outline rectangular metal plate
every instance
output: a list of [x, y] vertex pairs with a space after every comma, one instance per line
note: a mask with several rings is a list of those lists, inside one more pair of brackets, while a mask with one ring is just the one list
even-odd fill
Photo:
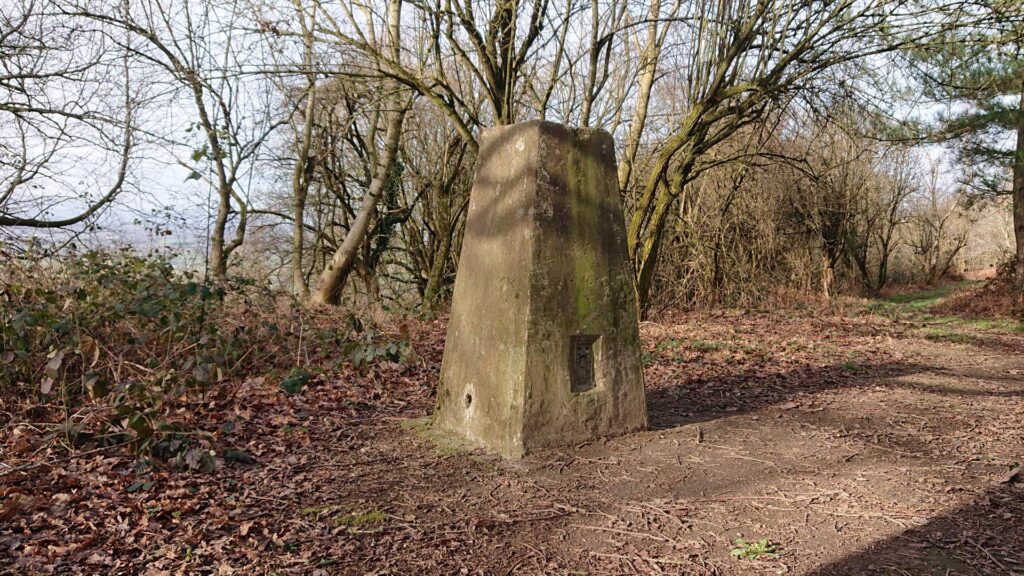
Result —
[[596, 361], [596, 344], [598, 336], [591, 335], [575, 335], [570, 337], [570, 378], [571, 392], [576, 393], [584, 392], [596, 387], [595, 369]]

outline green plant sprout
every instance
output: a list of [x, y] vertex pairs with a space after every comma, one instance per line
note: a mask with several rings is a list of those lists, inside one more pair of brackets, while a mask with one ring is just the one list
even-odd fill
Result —
[[730, 554], [738, 559], [748, 559], [755, 560], [760, 556], [770, 556], [775, 557], [779, 549], [779, 545], [766, 539], [761, 539], [756, 542], [748, 542], [741, 538], [739, 538], [734, 541], [735, 547], [731, 550]]

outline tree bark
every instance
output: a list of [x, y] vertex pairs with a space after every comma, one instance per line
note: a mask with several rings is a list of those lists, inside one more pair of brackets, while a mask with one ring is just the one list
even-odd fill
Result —
[[682, 160], [671, 177], [666, 174], [671, 154], [667, 155], [663, 154], [661, 161], [665, 169], [656, 171], [650, 176], [644, 193], [631, 219], [627, 233], [627, 247], [633, 262], [636, 276], [636, 289], [638, 306], [642, 317], [646, 316], [658, 258], [658, 253], [672, 204], [682, 195], [685, 185], [689, 182], [693, 167], [694, 156], [690, 155]]
[[832, 289], [834, 278], [834, 271], [831, 257], [826, 253], [822, 255], [822, 264], [821, 287], [822, 296], [827, 303], [831, 300]]
[[441, 300], [440, 295], [447, 267], [447, 261], [451, 248], [454, 231], [449, 229], [443, 237], [441, 245], [434, 257], [433, 261], [430, 268], [428, 279], [424, 292], [423, 299], [427, 309], [432, 312], [437, 310]]
[[658, 33], [658, 19], [660, 15], [660, 0], [653, 0], [650, 9], [650, 16], [651, 22], [648, 28], [648, 37], [646, 45], [641, 55], [636, 104], [621, 158], [617, 170], [618, 183], [620, 191], [625, 190], [631, 176], [641, 138], [646, 122], [651, 93], [657, 76], [657, 68], [662, 43]]
[[311, 82], [307, 96], [305, 123], [298, 157], [293, 174], [293, 227], [292, 260], [291, 264], [293, 280], [293, 287], [298, 298], [302, 301], [308, 299], [309, 294], [307, 284], [305, 280], [304, 257], [304, 216], [312, 172], [310, 154], [315, 98], [314, 86]]
[[211, 270], [213, 277], [222, 281], [227, 275], [227, 261], [229, 256], [225, 249], [225, 233], [227, 220], [230, 214], [230, 193], [225, 186], [218, 186], [217, 192], [218, 196], [218, 207], [211, 234], [210, 243], [210, 256]]
[[304, 213], [313, 172], [313, 164], [310, 157], [316, 100], [316, 76], [312, 73], [313, 37], [300, 7], [298, 12], [305, 36], [305, 46], [304, 63], [308, 76], [304, 122], [298, 153], [292, 176], [293, 208], [293, 229], [291, 266], [293, 281], [293, 288], [300, 301], [304, 302], [310, 297], [304, 269]]
[[403, 109], [391, 111], [386, 131], [384, 149], [377, 167], [377, 172], [371, 183], [358, 212], [344, 239], [321, 274], [320, 283], [314, 299], [317, 302], [335, 305], [339, 302], [342, 289], [352, 269], [360, 246], [365, 238], [377, 206], [385, 191], [397, 153], [404, 117], [407, 110]]
[[1020, 298], [1024, 301], [1024, 81], [1022, 81], [1016, 121], [1016, 143], [1013, 170], [1012, 191], [1013, 219], [1016, 249], [1014, 273], [1014, 286]]
[[[215, 170], [218, 201], [217, 213], [214, 221], [210, 239], [210, 261], [213, 276], [218, 280], [226, 279], [228, 260], [233, 249], [225, 244], [227, 221], [231, 212], [231, 202], [233, 181], [229, 177], [224, 161], [226, 154], [222, 147], [219, 135], [204, 101], [205, 89], [193, 70], [186, 70], [183, 74], [184, 83], [191, 91], [199, 119], [209, 147], [210, 158]], [[245, 221], [240, 220], [236, 236], [244, 236]], [[175, 65], [180, 68], [180, 64]]]
[[[353, 220], [345, 237], [322, 272], [314, 302], [335, 305], [339, 303], [342, 291], [356, 261], [359, 249], [365, 239], [378, 204], [385, 192], [398, 151], [404, 118], [409, 108], [409, 102], [401, 102], [401, 97], [396, 95], [391, 98], [394, 108], [390, 111], [384, 138], [384, 148], [377, 158], [376, 173], [371, 181], [359, 211]], [[402, 0], [390, 0], [388, 6], [388, 27], [391, 56], [394, 61], [399, 61], [401, 44], [400, 35], [401, 8]]]

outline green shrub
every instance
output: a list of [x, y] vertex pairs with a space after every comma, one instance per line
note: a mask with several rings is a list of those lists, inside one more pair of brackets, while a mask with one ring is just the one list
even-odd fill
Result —
[[52, 438], [72, 445], [129, 443], [138, 454], [155, 456], [193, 469], [208, 470], [212, 463], [208, 438], [201, 431], [200, 407], [230, 395], [231, 387], [222, 385], [233, 378], [281, 374], [280, 388], [291, 395], [311, 385], [320, 367], [350, 363], [361, 370], [381, 360], [401, 362], [412, 353], [406, 340], [396, 342], [374, 328], [365, 328], [340, 309], [306, 309], [288, 295], [238, 279], [220, 283], [204, 281], [198, 273], [175, 269], [172, 253], [139, 254], [126, 250], [62, 254], [59, 258], [19, 260], [0, 266], [0, 408], [8, 415], [32, 410], [34, 420], [52, 422]]
[[59, 265], [44, 261], [9, 269], [2, 278], [5, 303], [0, 313], [0, 356], [5, 376], [1, 391], [5, 400], [13, 398], [58, 408], [70, 417], [60, 432], [73, 443], [82, 438], [131, 442], [139, 453], [152, 451], [160, 442], [172, 444], [184, 455], [195, 443], [178, 441], [177, 426], [166, 418], [171, 406], [200, 394], [232, 372], [246, 351], [248, 327], [225, 331], [215, 317], [223, 307], [226, 291], [239, 289], [240, 285], [216, 286], [198, 279], [194, 273], [175, 271], [169, 254], [138, 255], [128, 250], [109, 252], [93, 251], [65, 256]]
[[411, 356], [411, 347], [406, 339], [394, 340], [375, 328], [366, 328], [358, 327], [353, 338], [344, 345], [343, 350], [344, 354], [354, 367], [361, 370], [381, 360], [396, 363], [403, 363]]

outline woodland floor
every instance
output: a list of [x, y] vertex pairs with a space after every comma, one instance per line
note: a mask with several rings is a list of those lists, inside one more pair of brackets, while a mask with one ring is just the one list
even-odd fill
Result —
[[[348, 372], [321, 378], [302, 394], [287, 397], [269, 378], [248, 379], [210, 425], [222, 450], [245, 450], [255, 464], [220, 461], [215, 473], [159, 472], [146, 490], [126, 491], [136, 479], [130, 456], [96, 452], [0, 477], [6, 519], [0, 519], [0, 572], [139, 574], [767, 574], [840, 575], [863, 574], [1024, 574], [1024, 479], [1013, 471], [1024, 459], [1024, 336], [1014, 324], [933, 316], [923, 312], [935, 295], [922, 293], [835, 311], [745, 312], [663, 315], [643, 325], [650, 431], [562, 450], [537, 453], [515, 463], [434, 444], [418, 433], [420, 419], [429, 415], [444, 339], [444, 322], [419, 325], [412, 334], [417, 360], [364, 375]], [[777, 542], [778, 556], [739, 560], [729, 554], [737, 538]], [[25, 464], [15, 456], [7, 466]]]

